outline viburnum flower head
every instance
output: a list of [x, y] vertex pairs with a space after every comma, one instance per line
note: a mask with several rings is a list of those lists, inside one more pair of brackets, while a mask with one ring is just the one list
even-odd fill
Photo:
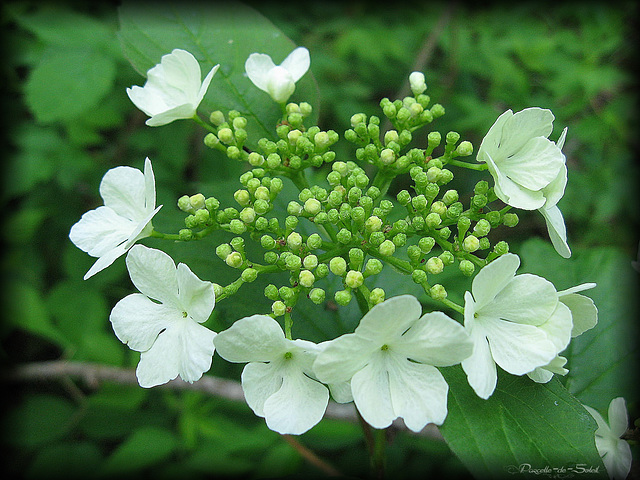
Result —
[[214, 284], [199, 279], [185, 264], [179, 263], [177, 267], [170, 256], [161, 251], [136, 244], [127, 255], [126, 263], [132, 282], [140, 292], [129, 295], [117, 303], [111, 312], [110, 319], [116, 336], [133, 350], [142, 352], [136, 372], [139, 383], [142, 387], [150, 387], [166, 383], [179, 375], [184, 381], [193, 382], [201, 378], [202, 374], [210, 369], [214, 348], [213, 340], [216, 334], [201, 324], [208, 319], [215, 305]]
[[372, 427], [380, 429], [388, 427], [396, 417], [402, 417], [407, 427], [416, 432], [421, 431], [428, 423], [443, 424], [447, 414], [448, 384], [436, 367], [457, 364], [471, 354], [473, 346], [462, 326], [441, 312], [433, 312], [422, 315], [422, 307], [416, 298], [409, 294], [391, 298], [373, 307], [362, 319], [353, 333], [343, 335], [329, 342], [319, 354], [314, 364], [314, 370], [318, 378], [325, 383], [338, 383], [350, 380], [353, 399], [360, 414]]
[[549, 110], [532, 106], [514, 114], [510, 109], [500, 115], [484, 138], [478, 151], [477, 161], [486, 163], [495, 183], [494, 190], [499, 199], [513, 207], [528, 210], [539, 210], [545, 219], [552, 243], [560, 255], [567, 258], [571, 255], [566, 239], [566, 230], [563, 217], [557, 206], [558, 202], [563, 196], [567, 181], [566, 159], [562, 151], [567, 129], [565, 128], [557, 144], [548, 139], [553, 129], [554, 114]]
[[145, 162], [144, 173], [132, 167], [122, 166], [111, 169], [104, 175], [99, 189], [105, 205], [85, 213], [77, 223], [71, 228], [69, 236], [71, 240], [77, 247], [98, 259], [84, 276], [85, 280], [112, 264], [119, 257], [127, 252], [137, 241], [150, 235], [153, 229], [151, 220], [161, 207], [156, 207], [155, 181], [151, 161], [147, 158]]
[[227, 361], [237, 363], [247, 363], [242, 372], [241, 381], [246, 401], [255, 414], [265, 419], [268, 427], [272, 430], [282, 434], [302, 434], [314, 426], [322, 419], [328, 403], [329, 389], [316, 380], [311, 367], [319, 350], [319, 346], [311, 342], [299, 339], [293, 340], [287, 339], [277, 321], [267, 315], [254, 315], [237, 320], [230, 328], [218, 334], [214, 341], [218, 354]]
[[630, 471], [632, 462], [632, 454], [630, 446], [628, 442], [620, 438], [626, 432], [628, 425], [628, 415], [624, 398], [619, 397], [611, 400], [608, 410], [608, 424], [600, 414], [594, 409], [585, 405], [584, 406], [596, 421], [598, 428], [595, 433], [595, 439], [596, 447], [601, 457], [610, 478], [614, 480], [622, 480], [626, 479]]
[[276, 103], [284, 104], [295, 90], [295, 84], [308, 70], [310, 66], [310, 60], [309, 51], [304, 47], [298, 47], [290, 53], [284, 61], [278, 66], [276, 66], [270, 56], [265, 54], [255, 53], [251, 54], [245, 63], [245, 69], [248, 77], [258, 88], [268, 93]]
[[484, 267], [472, 281], [472, 292], [465, 292], [464, 325], [474, 343], [473, 354], [461, 362], [470, 384], [478, 396], [485, 399], [489, 398], [495, 390], [497, 379], [496, 364], [512, 375], [524, 375], [539, 367], [548, 365], [569, 343], [573, 326], [571, 309], [559, 300], [555, 287], [544, 278], [530, 274], [515, 275], [521, 261], [516, 254], [505, 254]]
[[142, 111], [150, 117], [145, 123], [150, 126], [159, 126], [169, 124], [175, 120], [192, 118], [205, 95], [211, 81], [219, 66], [215, 65], [201, 82], [201, 66], [192, 54], [182, 49], [174, 49], [171, 53], [163, 56], [160, 63], [152, 68], [147, 73], [147, 80], [144, 87], [134, 86], [126, 90], [131, 101]]

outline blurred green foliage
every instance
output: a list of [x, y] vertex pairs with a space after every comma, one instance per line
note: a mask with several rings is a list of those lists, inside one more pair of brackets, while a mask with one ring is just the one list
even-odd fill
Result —
[[[637, 105], [631, 71], [636, 35], [629, 22], [637, 13], [636, 2], [544, 4], [526, 2], [506, 9], [502, 5], [477, 7], [428, 2], [395, 8], [372, 7], [368, 2], [316, 2], [288, 9], [277, 3], [260, 2], [253, 5], [297, 44], [308, 47], [320, 93], [319, 125], [343, 133], [355, 112], [380, 115], [378, 104], [382, 97], [396, 98], [411, 71], [424, 70], [432, 100], [444, 105], [448, 113], [433, 126], [442, 133], [455, 129], [477, 149], [484, 134], [502, 111], [536, 106], [551, 109], [556, 116], [554, 140], [566, 125], [569, 129], [565, 150], [570, 183], [561, 204], [578, 267], [596, 262], [596, 277], [605, 269], [624, 269], [636, 255], [638, 243], [637, 166], [634, 162]], [[230, 202], [243, 166], [226, 161], [202, 145], [203, 130], [187, 122], [174, 122], [158, 131], [144, 126], [145, 116], [129, 102], [124, 88], [144, 82], [124, 58], [117, 36], [118, 24], [116, 4], [9, 2], [1, 7], [6, 56], [2, 67], [7, 140], [2, 175], [4, 316], [1, 354], [7, 364], [60, 359], [133, 367], [139, 358], [115, 338], [107, 318], [114, 303], [133, 291], [122, 260], [84, 283], [81, 278], [94, 261], [69, 242], [68, 231], [84, 212], [101, 204], [97, 188], [104, 172], [120, 164], [140, 168], [148, 155], [154, 163], [159, 203], [165, 205], [154, 226], [161, 231], [178, 231], [183, 217], [174, 206], [179, 195], [202, 192]], [[247, 406], [198, 394], [105, 384], [99, 388], [65, 381], [21, 386], [9, 400], [4, 421], [5, 471], [26, 478], [90, 478], [147, 474], [156, 478], [204, 478], [213, 474], [254, 478], [318, 474], [317, 470], [252, 414]], [[420, 474], [455, 476], [465, 471], [443, 442], [400, 433], [390, 441], [388, 467], [394, 478], [414, 478]], [[368, 469], [366, 447], [358, 425], [326, 419], [299, 440], [347, 475], [359, 476]], [[235, 275], [213, 255], [205, 257], [191, 244], [166, 247], [162, 248], [203, 278], [226, 285]], [[581, 277], [570, 283], [562, 266], [536, 260], [549, 254], [548, 249], [528, 241], [522, 253], [524, 266], [553, 280], [559, 288], [594, 279]], [[245, 304], [219, 305], [211, 326], [216, 331], [270, 303], [253, 296]], [[629, 392], [628, 382], [617, 382], [608, 375], [605, 389], [582, 387], [595, 408], [603, 409], [612, 397]], [[512, 248], [532, 237], [547, 238], [540, 216], [523, 214]], [[597, 294], [599, 308], [619, 318], [634, 310], [616, 307], [627, 298]], [[214, 361], [211, 374], [237, 379], [239, 368]], [[352, 146], [343, 141], [336, 147], [339, 161], [352, 158]], [[629, 363], [636, 346], [627, 346], [621, 361]], [[626, 334], [622, 324], [610, 341]], [[577, 350], [588, 352], [591, 345], [584, 342]], [[423, 145], [426, 138], [415, 135], [415, 143]], [[393, 191], [403, 188], [403, 179], [398, 179]], [[399, 286], [389, 283], [388, 296]], [[615, 276], [606, 284], [615, 289]]]

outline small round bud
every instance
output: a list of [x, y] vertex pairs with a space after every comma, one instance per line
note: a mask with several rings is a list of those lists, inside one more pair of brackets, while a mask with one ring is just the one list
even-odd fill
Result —
[[272, 311], [275, 316], [281, 316], [285, 314], [287, 306], [281, 301], [280, 300], [276, 301], [272, 304]]
[[329, 273], [329, 268], [327, 264], [321, 263], [316, 268], [315, 272], [316, 278], [322, 278], [326, 277]]
[[456, 149], [456, 153], [461, 156], [468, 156], [472, 154], [473, 152], [473, 145], [468, 141], [464, 141], [460, 143]]
[[470, 260], [465, 259], [461, 261], [460, 260], [459, 268], [462, 273], [466, 276], [469, 277], [474, 274], [475, 266]]
[[183, 195], [183, 196], [179, 198], [177, 204], [179, 209], [184, 212], [187, 213], [194, 213], [194, 210], [192, 206], [190, 201], [190, 197], [187, 195]]
[[458, 231], [460, 235], [464, 235], [468, 230], [469, 229], [471, 224], [471, 220], [467, 217], [463, 216], [458, 219], [457, 226]]
[[415, 269], [412, 273], [412, 280], [417, 284], [421, 284], [427, 281], [427, 273], [423, 270], [419, 269]]
[[366, 115], [363, 113], [359, 113], [352, 115], [352, 116], [350, 120], [351, 126], [354, 127], [359, 124], [362, 123], [366, 122]]
[[477, 194], [472, 197], [471, 201], [474, 207], [479, 209], [484, 207], [487, 203], [487, 196], [483, 194]]
[[315, 268], [318, 264], [318, 259], [316, 255], [312, 254], [305, 256], [303, 260], [303, 266], [307, 269], [311, 269]]
[[428, 214], [425, 218], [425, 222], [428, 228], [435, 228], [439, 226], [442, 221], [442, 219], [440, 215], [436, 213], [433, 212]]
[[398, 142], [399, 138], [398, 132], [395, 130], [390, 130], [385, 133], [384, 138], [384, 144], [387, 145], [391, 142]]
[[415, 209], [421, 212], [425, 210], [426, 210], [427, 205], [428, 201], [424, 195], [420, 194], [412, 198], [411, 203], [414, 209]]
[[443, 203], [447, 206], [448, 206], [458, 201], [459, 197], [458, 191], [454, 190], [449, 190], [447, 191], [446, 191], [442, 198]]
[[498, 255], [503, 255], [509, 252], [509, 248], [508, 243], [504, 241], [501, 241], [494, 245], [493, 251]]
[[234, 141], [234, 137], [233, 132], [230, 128], [224, 128], [218, 129], [218, 136], [219, 140], [223, 143], [228, 144], [232, 143]]
[[347, 272], [345, 279], [345, 285], [350, 288], [356, 288], [360, 287], [363, 283], [364, 279], [363, 274], [359, 271], [351, 270]]
[[242, 190], [237, 190], [234, 194], [234, 198], [238, 204], [244, 207], [248, 206], [250, 204], [251, 198], [250, 194], [247, 190], [241, 189]]
[[296, 228], [298, 224], [298, 218], [295, 216], [290, 215], [285, 218], [285, 228], [289, 230], [292, 230]]
[[418, 245], [423, 254], [427, 254], [431, 251], [435, 244], [435, 239], [432, 237], [424, 237], [419, 240]]
[[188, 241], [193, 239], [193, 231], [189, 229], [181, 229], [179, 232], [179, 237], [181, 241]]
[[519, 219], [517, 215], [518, 214], [510, 213], [505, 213], [503, 216], [503, 224], [508, 227], [514, 227], [519, 223]]
[[405, 245], [407, 240], [407, 234], [401, 232], [393, 236], [392, 240], [395, 246], [397, 247], [401, 247]]
[[474, 234], [478, 237], [485, 237], [489, 232], [491, 228], [490, 222], [488, 220], [484, 219], [480, 219], [474, 227], [473, 232], [474, 230]]
[[396, 247], [394, 243], [390, 240], [385, 240], [378, 248], [379, 253], [384, 256], [392, 256], [395, 251]]
[[496, 227], [500, 225], [501, 219], [501, 215], [499, 211], [491, 211], [486, 213], [485, 217], [487, 221], [488, 221], [491, 227]]
[[246, 230], [246, 226], [244, 222], [239, 219], [232, 219], [229, 224], [229, 228], [231, 232], [237, 235], [239, 235], [245, 232]]
[[443, 261], [444, 266], [452, 265], [455, 259], [453, 254], [449, 251], [445, 251], [437, 257]]
[[261, 246], [265, 249], [269, 250], [275, 248], [276, 245], [276, 241], [269, 235], [263, 235], [260, 240]]
[[349, 263], [352, 269], [360, 269], [364, 260], [364, 252], [359, 248], [351, 248], [348, 253], [349, 257]]
[[247, 268], [242, 272], [241, 277], [243, 281], [249, 283], [255, 281], [258, 275], [258, 271], [253, 268]]
[[365, 223], [365, 227], [366, 231], [370, 232], [374, 232], [379, 231], [382, 227], [382, 222], [380, 218], [376, 216], [372, 216], [367, 219]]
[[369, 238], [369, 242], [372, 246], [377, 247], [379, 247], [385, 240], [385, 236], [383, 232], [379, 231], [375, 232], [372, 232]]
[[225, 118], [224, 114], [220, 110], [216, 110], [211, 113], [209, 119], [212, 124], [216, 126], [220, 125], [226, 121]]
[[445, 299], [447, 297], [447, 293], [445, 289], [442, 285], [438, 284], [432, 286], [429, 290], [429, 295], [435, 300], [441, 301]]
[[286, 305], [291, 305], [294, 301], [295, 303], [296, 296], [296, 292], [293, 288], [286, 286], [282, 286], [279, 290], [279, 295], [282, 299]]
[[381, 151], [380, 155], [380, 159], [383, 165], [389, 165], [391, 164], [395, 161], [396, 157], [394, 151], [389, 148], [386, 148]]
[[480, 246], [480, 243], [477, 237], [473, 235], [468, 235], [464, 240], [462, 246], [463, 250], [470, 253], [478, 250]]
[[345, 259], [341, 257], [335, 257], [330, 260], [329, 264], [329, 268], [332, 273], [337, 276], [342, 276], [346, 273], [347, 267], [347, 263]]
[[265, 287], [264, 292], [265, 297], [273, 301], [275, 301], [279, 299], [279, 295], [277, 287], [273, 284], [270, 284]]
[[305, 201], [304, 206], [304, 211], [308, 214], [313, 216], [320, 212], [322, 208], [321, 202], [314, 198], [310, 198]]
[[254, 209], [250, 207], [245, 207], [240, 213], [240, 220], [247, 224], [251, 224], [255, 219], [256, 215], [256, 213]]
[[373, 289], [372, 289], [369, 296], [369, 302], [374, 305], [378, 304], [384, 301], [385, 299], [385, 293], [383, 289], [378, 287]]
[[381, 261], [372, 257], [371, 259], [367, 260], [365, 267], [364, 274], [366, 277], [379, 274], [383, 270], [383, 265]]
[[440, 258], [436, 257], [431, 257], [426, 263], [426, 269], [428, 273], [435, 275], [442, 273], [444, 268], [444, 264]]
[[256, 152], [252, 152], [248, 155], [247, 161], [253, 166], [259, 166], [263, 165], [265, 161], [264, 157], [260, 154]]
[[304, 287], [308, 288], [312, 287], [315, 281], [315, 277], [313, 273], [311, 271], [307, 270], [302, 270], [299, 275], [299, 284], [303, 286]]
[[223, 260], [225, 260], [229, 254], [231, 254], [233, 250], [231, 246], [231, 245], [224, 243], [226, 244], [220, 244], [216, 249], [216, 255]]
[[314, 250], [322, 247], [322, 239], [319, 234], [315, 233], [313, 233], [308, 237], [307, 241], [307, 245], [310, 250]]
[[263, 215], [267, 213], [271, 208], [271, 207], [270, 203], [266, 200], [260, 199], [256, 199], [253, 207], [257, 215]]
[[325, 295], [326, 295], [324, 290], [320, 288], [313, 288], [309, 293], [309, 297], [313, 303], [318, 304], [319, 304], [323, 303], [325, 299]]
[[433, 117], [433, 118], [437, 118], [441, 117], [445, 114], [445, 110], [443, 106], [440, 104], [435, 104], [431, 107], [430, 111]]
[[271, 169], [274, 169], [280, 166], [281, 162], [281, 157], [276, 153], [272, 153], [267, 156], [266, 161], [267, 167]]
[[272, 265], [276, 263], [278, 261], [279, 257], [277, 253], [272, 251], [267, 251], [269, 252], [265, 252], [264, 257], [265, 262], [268, 264]]
[[296, 232], [292, 232], [287, 238], [287, 244], [289, 248], [293, 250], [297, 250], [300, 249], [303, 240], [301, 235], [300, 234]]
[[335, 300], [337, 304], [341, 306], [345, 306], [349, 304], [351, 300], [352, 296], [351, 292], [348, 290], [343, 290], [335, 292], [334, 297]]
[[474, 193], [477, 194], [485, 194], [487, 193], [489, 189], [489, 185], [487, 181], [483, 180], [477, 183], [474, 188]]
[[242, 255], [238, 252], [231, 252], [230, 254], [226, 256], [225, 261], [227, 265], [233, 268], [238, 268], [243, 264], [243, 260]]
[[208, 133], [204, 138], [204, 145], [210, 148], [215, 148], [220, 142], [219, 138], [213, 133]]
[[446, 138], [446, 143], [449, 144], [453, 144], [457, 143], [460, 139], [460, 135], [459, 133], [454, 131], [451, 131], [447, 133]]
[[339, 243], [346, 244], [350, 242], [352, 238], [352, 232], [345, 228], [342, 228], [336, 235], [336, 237]]
[[397, 199], [400, 204], [404, 206], [405, 206], [411, 201], [411, 197], [410, 193], [406, 190], [401, 190], [397, 195]]
[[479, 239], [480, 244], [479, 249], [481, 250], [485, 250], [489, 248], [490, 248], [491, 244], [489, 238], [487, 237], [483, 237]]
[[423, 93], [427, 88], [424, 75], [422, 72], [414, 71], [409, 76], [410, 87], [413, 94], [416, 96]]

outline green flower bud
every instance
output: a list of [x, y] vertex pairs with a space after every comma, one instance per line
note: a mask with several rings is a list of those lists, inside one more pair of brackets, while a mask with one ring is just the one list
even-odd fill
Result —
[[489, 189], [489, 185], [487, 181], [483, 180], [477, 183], [474, 188], [474, 193], [483, 195], [487, 193]]
[[342, 276], [346, 273], [347, 267], [347, 263], [345, 259], [341, 257], [335, 257], [330, 260], [329, 264], [329, 268], [332, 273], [337, 276]]
[[275, 248], [276, 244], [276, 241], [271, 236], [267, 235], [263, 235], [260, 240], [261, 244], [261, 246], [265, 249], [269, 250]]
[[256, 152], [251, 152], [248, 156], [247, 161], [248, 159], [249, 164], [253, 166], [260, 166], [264, 164], [265, 160], [263, 156]]
[[270, 203], [266, 200], [261, 199], [257, 199], [254, 203], [253, 207], [257, 215], [263, 215], [270, 211], [271, 207]]
[[435, 228], [439, 226], [442, 221], [442, 220], [441, 216], [437, 213], [429, 213], [425, 218], [425, 222], [428, 228]]
[[413, 197], [411, 201], [413, 208], [420, 212], [426, 210], [427, 205], [428, 201], [424, 195], [418, 195], [414, 197]]
[[229, 228], [232, 233], [238, 235], [243, 234], [246, 230], [246, 225], [239, 219], [232, 219], [229, 224]]
[[230, 144], [234, 141], [234, 137], [233, 132], [230, 128], [225, 128], [218, 129], [218, 137], [221, 142], [226, 144]]
[[220, 110], [216, 110], [211, 113], [209, 119], [212, 124], [216, 126], [220, 125], [226, 121], [225, 118], [224, 114]]
[[276, 263], [278, 261], [279, 257], [277, 253], [272, 251], [267, 251], [269, 252], [265, 252], [264, 257], [265, 262], [268, 264], [272, 265]]
[[276, 153], [272, 153], [267, 156], [266, 161], [267, 167], [271, 169], [275, 169], [280, 166], [281, 162], [281, 157]]
[[477, 237], [473, 235], [468, 235], [464, 240], [462, 246], [463, 250], [470, 253], [474, 252], [478, 250], [480, 246], [480, 243]]
[[475, 265], [470, 261], [466, 259], [465, 259], [461, 261], [460, 260], [459, 268], [462, 273], [466, 276], [469, 277], [473, 275], [475, 269]]
[[342, 177], [339, 172], [333, 171], [331, 171], [327, 176], [327, 180], [329, 184], [329, 185], [334, 186], [338, 185], [341, 183]]
[[428, 183], [425, 187], [424, 191], [424, 195], [426, 196], [429, 201], [433, 200], [438, 194], [440, 189], [439, 188], [437, 184], [433, 183]]
[[244, 207], [248, 206], [250, 204], [251, 198], [250, 194], [247, 190], [241, 189], [242, 190], [237, 190], [234, 194], [234, 198], [238, 204]]
[[188, 241], [193, 239], [193, 231], [189, 229], [181, 229], [179, 232], [179, 237], [181, 241]]
[[275, 177], [277, 178], [272, 178], [269, 187], [270, 194], [270, 198], [275, 197], [282, 190], [284, 186], [283, 181], [279, 178]]
[[472, 154], [473, 152], [473, 145], [468, 141], [464, 141], [460, 143], [456, 149], [456, 153], [461, 156], [468, 156]]
[[410, 245], [407, 249], [407, 254], [409, 258], [412, 263], [418, 263], [422, 257], [422, 252], [420, 248], [416, 245]]
[[220, 141], [217, 136], [213, 133], [208, 133], [204, 138], [204, 145], [210, 148], [215, 148], [220, 142]]
[[245, 207], [240, 213], [240, 220], [247, 224], [248, 224], [252, 223], [255, 219], [256, 215], [256, 213], [254, 209], [250, 207]]
[[442, 260], [442, 261], [445, 266], [447, 266], [453, 264], [455, 259], [453, 254], [449, 251], [445, 251], [437, 257]]
[[322, 263], [316, 267], [315, 274], [317, 279], [318, 278], [322, 278], [326, 277], [329, 273], [329, 268], [326, 264]]
[[318, 304], [316, 305], [323, 303], [325, 299], [325, 295], [326, 295], [324, 290], [320, 288], [313, 288], [309, 293], [309, 297], [313, 303]]
[[374, 232], [379, 231], [382, 227], [382, 222], [380, 218], [376, 216], [371, 216], [366, 220], [365, 224], [365, 228], [367, 232]]
[[449, 227], [444, 227], [440, 229], [437, 231], [439, 238], [442, 240], [446, 240], [450, 237], [451, 233], [451, 231]]
[[447, 208], [443, 201], [437, 201], [432, 204], [430, 208], [430, 212], [436, 213], [441, 216], [445, 215], [447, 211]]
[[242, 255], [238, 252], [231, 252], [225, 259], [226, 264], [229, 266], [233, 268], [239, 268], [243, 265], [243, 260]]
[[265, 287], [264, 292], [264, 296], [270, 300], [275, 301], [279, 299], [279, 294], [278, 290], [276, 286], [272, 284], [270, 284]]
[[213, 212], [217, 210], [220, 206], [220, 202], [214, 197], [207, 197], [205, 201], [205, 207], [209, 212]]
[[352, 116], [350, 120], [351, 126], [354, 127], [359, 124], [362, 123], [366, 122], [367, 116], [363, 113], [359, 113], [352, 115]]
[[459, 202], [454, 202], [456, 203], [451, 204], [447, 210], [446, 215], [447, 218], [454, 220], [459, 218], [462, 213], [464, 209], [463, 203]]
[[318, 264], [318, 259], [316, 255], [311, 254], [306, 256], [305, 256], [303, 260], [303, 266], [307, 269], [311, 269], [315, 268]]
[[243, 253], [244, 251], [245, 242], [243, 238], [241, 237], [235, 237], [231, 239], [230, 243], [232, 248], [237, 251]]
[[415, 231], [423, 231], [426, 226], [425, 218], [423, 216], [417, 215], [411, 219], [411, 225]]
[[436, 284], [431, 287], [429, 291], [430, 296], [435, 300], [441, 301], [443, 300], [447, 297], [447, 293], [445, 289], [442, 285], [438, 284]]
[[184, 212], [187, 213], [193, 213], [194, 211], [190, 201], [190, 197], [187, 195], [183, 195], [183, 196], [179, 198], [177, 204], [179, 209]]
[[384, 301], [385, 299], [385, 293], [383, 289], [378, 287], [371, 290], [369, 297], [369, 302], [374, 305], [378, 304]]
[[435, 104], [431, 107], [430, 111], [433, 117], [434, 118], [438, 118], [444, 115], [445, 114], [445, 110], [443, 106], [439, 104]]
[[298, 218], [294, 216], [290, 215], [285, 218], [285, 228], [288, 230], [292, 230], [296, 228], [298, 224]]
[[423, 270], [419, 269], [415, 269], [412, 273], [412, 280], [417, 284], [421, 284], [427, 281], [427, 273]]
[[509, 252], [509, 248], [508, 243], [504, 241], [501, 241], [494, 245], [493, 251], [498, 255], [503, 255]]
[[489, 223], [491, 227], [496, 227], [500, 225], [501, 221], [501, 215], [499, 211], [491, 211], [486, 213], [485, 218]]
[[397, 195], [397, 199], [400, 204], [404, 206], [405, 206], [411, 201], [411, 197], [410, 193], [406, 190], [401, 190]]
[[396, 159], [394, 151], [389, 148], [385, 148], [380, 154], [380, 159], [383, 165], [389, 165], [393, 163]]
[[385, 133], [384, 138], [384, 144], [387, 145], [392, 141], [397, 143], [399, 139], [398, 131], [394, 130], [390, 130]]
[[379, 231], [375, 231], [377, 232], [372, 232], [369, 238], [369, 242], [373, 247], [377, 247], [381, 245], [385, 240], [385, 236], [383, 232]]
[[320, 212], [322, 208], [321, 202], [314, 198], [309, 198], [304, 204], [304, 211], [308, 214], [313, 216]]
[[260, 179], [255, 177], [249, 179], [246, 184], [247, 188], [249, 192], [255, 195], [255, 191], [256, 192], [258, 188], [262, 188]]
[[360, 269], [364, 260], [364, 252], [359, 248], [353, 248], [349, 250], [349, 264], [352, 269]]
[[426, 268], [427, 272], [431, 274], [436, 275], [442, 272], [444, 268], [444, 263], [440, 258], [436, 257], [431, 257], [426, 263]]
[[489, 238], [485, 237], [483, 237], [479, 239], [480, 244], [479, 249], [481, 250], [485, 250], [490, 248], [491, 244]]
[[231, 254], [233, 250], [231, 246], [231, 245], [224, 243], [225, 244], [220, 244], [216, 249], [216, 254], [220, 259], [225, 260], [229, 254]]
[[423, 254], [428, 254], [432, 249], [435, 245], [435, 239], [432, 237], [423, 237], [419, 240], [418, 245]]
[[241, 277], [243, 281], [249, 283], [255, 281], [258, 275], [258, 271], [252, 268], [247, 268], [242, 272]]
[[302, 237], [299, 233], [295, 232], [292, 232], [287, 238], [287, 244], [290, 249], [295, 250], [299, 250], [301, 246], [303, 241]]
[[474, 227], [474, 234], [478, 237], [485, 237], [489, 232], [491, 228], [490, 222], [488, 220], [484, 219], [480, 219]]
[[505, 213], [503, 216], [503, 224], [508, 227], [514, 227], [519, 223], [519, 219], [516, 213]]
[[394, 243], [390, 240], [385, 240], [378, 248], [379, 253], [384, 256], [392, 256], [395, 251], [396, 247]]
[[479, 209], [484, 207], [487, 203], [487, 196], [483, 194], [477, 194], [472, 197], [472, 204], [474, 207]]
[[335, 292], [334, 297], [335, 300], [338, 305], [342, 306], [346, 306], [350, 303], [352, 296], [351, 292], [348, 290], [343, 290]]
[[286, 306], [282, 301], [278, 300], [279, 301], [275, 301], [272, 305], [272, 311], [275, 316], [281, 316], [285, 314], [286, 312]]
[[280, 286], [279, 293], [280, 297], [284, 301], [285, 305], [291, 306], [295, 301], [296, 297], [296, 293], [294, 289], [290, 287], [286, 286], [282, 286], [281, 288]]
[[446, 191], [442, 198], [443, 203], [447, 206], [448, 206], [458, 201], [459, 197], [458, 191], [454, 190], [449, 190], [447, 191]]
[[393, 242], [396, 247], [401, 247], [405, 245], [407, 240], [407, 236], [406, 234], [401, 232], [401, 233], [396, 234], [392, 239]]
[[354, 222], [359, 226], [363, 225], [365, 220], [366, 214], [364, 208], [360, 206], [355, 206], [357, 207], [354, 207], [351, 213], [351, 217]]
[[351, 270], [347, 272], [345, 279], [345, 285], [350, 288], [358, 288], [363, 284], [364, 278], [361, 272], [356, 270]]
[[315, 277], [313, 273], [311, 271], [307, 270], [302, 270], [299, 275], [299, 284], [303, 286], [304, 287], [308, 288], [312, 287], [315, 281]]
[[305, 117], [309, 116], [312, 112], [312, 105], [307, 102], [300, 102], [299, 106], [300, 112], [303, 117]]
[[322, 239], [319, 234], [315, 233], [313, 233], [308, 237], [307, 241], [307, 245], [310, 250], [314, 250], [322, 247]]
[[366, 263], [364, 272], [364, 276], [366, 277], [379, 274], [383, 270], [383, 265], [381, 261], [374, 258], [370, 258]]
[[336, 237], [339, 243], [346, 244], [350, 242], [352, 237], [352, 232], [345, 228], [343, 228], [337, 233]]

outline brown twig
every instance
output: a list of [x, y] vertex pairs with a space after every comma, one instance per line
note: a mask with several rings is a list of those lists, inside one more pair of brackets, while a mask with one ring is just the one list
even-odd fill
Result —
[[290, 445], [306, 460], [318, 468], [329, 476], [342, 476], [342, 473], [335, 469], [332, 465], [318, 457], [315, 453], [303, 445], [295, 438], [290, 435], [281, 435], [282, 438]]

